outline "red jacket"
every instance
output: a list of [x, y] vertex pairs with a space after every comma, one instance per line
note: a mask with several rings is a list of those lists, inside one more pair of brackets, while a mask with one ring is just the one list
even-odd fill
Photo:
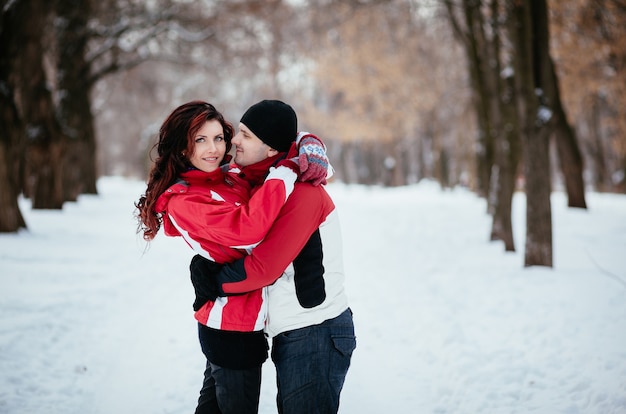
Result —
[[[182, 236], [189, 246], [197, 253], [210, 260], [220, 263], [228, 262], [241, 258], [264, 238], [293, 189], [297, 174], [285, 166], [271, 169], [263, 185], [255, 189], [254, 195], [250, 197], [250, 178], [258, 179], [257, 171], [248, 171], [249, 177], [237, 170], [224, 171], [219, 169], [209, 174], [198, 170], [191, 170], [183, 174], [180, 181], [173, 185], [158, 198], [156, 210], [163, 213], [163, 226], [166, 236]], [[212, 328], [235, 331], [255, 331], [263, 329], [266, 315], [265, 289], [258, 289], [243, 295], [220, 298], [215, 302], [209, 302], [194, 314], [199, 322]], [[258, 171], [267, 172], [267, 165], [259, 165]]]
[[296, 183], [294, 190], [262, 243], [243, 259], [223, 267], [215, 277], [225, 296], [245, 292], [267, 285], [268, 309], [268, 318], [265, 332], [271, 337], [284, 332], [318, 324], [338, 316], [349, 307], [345, 291], [341, 229], [335, 205], [323, 186], [313, 186], [307, 183]]

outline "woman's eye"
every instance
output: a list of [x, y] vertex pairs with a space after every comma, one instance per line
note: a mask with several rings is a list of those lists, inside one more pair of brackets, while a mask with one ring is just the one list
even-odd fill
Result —
[[204, 142], [205, 138], [204, 140], [204, 137], [199, 137], [195, 139], [196, 144], [197, 143], [201, 143]]
[[220, 142], [224, 140], [224, 138], [220, 136], [216, 136], [218, 137], [215, 137], [215, 141], [218, 142]]

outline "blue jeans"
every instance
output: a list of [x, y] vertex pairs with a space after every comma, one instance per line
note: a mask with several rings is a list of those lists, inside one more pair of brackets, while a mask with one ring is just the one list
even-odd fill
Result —
[[275, 364], [278, 390], [277, 405], [279, 414], [338, 413], [340, 395], [349, 366], [352, 354], [356, 346], [356, 340], [351, 310], [347, 309], [339, 316], [319, 324], [281, 333], [273, 338], [272, 359]]

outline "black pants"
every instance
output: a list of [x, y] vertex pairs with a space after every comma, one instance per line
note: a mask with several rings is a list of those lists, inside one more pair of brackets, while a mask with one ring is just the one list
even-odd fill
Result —
[[257, 414], [258, 410], [261, 382], [261, 365], [247, 369], [234, 369], [224, 368], [207, 361], [203, 384], [200, 394], [195, 414]]
[[250, 332], [240, 332], [226, 331], [209, 328], [202, 324], [198, 324], [200, 345], [207, 360], [203, 383], [195, 414], [256, 414], [258, 410], [261, 381], [261, 366], [268, 356], [268, 345], [266, 337], [262, 331]]

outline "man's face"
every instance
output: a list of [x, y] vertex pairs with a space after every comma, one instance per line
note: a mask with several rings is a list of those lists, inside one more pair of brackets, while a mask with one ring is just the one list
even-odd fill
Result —
[[277, 154], [277, 151], [273, 149], [266, 144], [259, 138], [246, 126], [240, 122], [237, 134], [233, 137], [232, 142], [236, 150], [234, 158], [234, 162], [240, 166], [245, 167], [254, 164]]

